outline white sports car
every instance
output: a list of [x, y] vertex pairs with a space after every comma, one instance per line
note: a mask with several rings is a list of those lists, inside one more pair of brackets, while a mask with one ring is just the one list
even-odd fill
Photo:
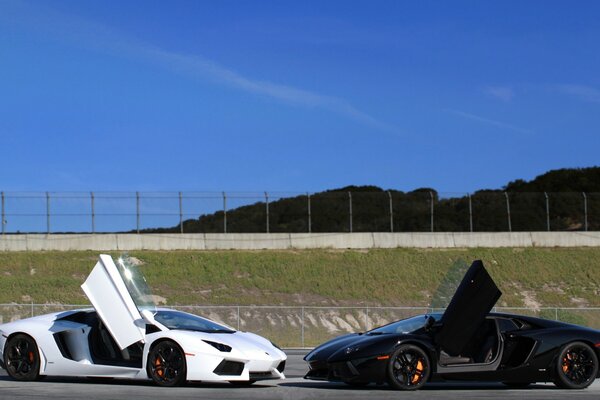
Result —
[[283, 379], [286, 357], [284, 352], [267, 339], [251, 333], [238, 331], [226, 326], [198, 316], [170, 309], [156, 308], [145, 280], [135, 265], [122, 257], [115, 263], [109, 255], [100, 255], [100, 259], [82, 286], [84, 291], [94, 308], [49, 314], [0, 325], [0, 346], [2, 366], [16, 380], [34, 380], [42, 376], [101, 377], [152, 380], [162, 386], [175, 386], [188, 381], [228, 381], [235, 384], [251, 384], [257, 380], [270, 379]]

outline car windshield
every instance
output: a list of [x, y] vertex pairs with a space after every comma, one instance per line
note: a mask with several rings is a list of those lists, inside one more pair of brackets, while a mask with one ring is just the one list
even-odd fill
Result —
[[124, 255], [118, 258], [116, 263], [115, 263], [123, 281], [134, 302], [139, 310], [147, 309], [154, 312], [156, 309], [154, 298], [144, 276], [138, 268], [139, 260]]
[[440, 315], [436, 314], [425, 314], [394, 322], [389, 324], [372, 330], [366, 333], [371, 334], [387, 334], [410, 333], [414, 332], [424, 327], [427, 321], [430, 316], [434, 318], [437, 322], [440, 318]]
[[182, 312], [171, 310], [159, 310], [154, 314], [154, 319], [171, 330], [184, 330], [214, 333], [234, 333], [235, 331], [227, 327], [198, 316]]

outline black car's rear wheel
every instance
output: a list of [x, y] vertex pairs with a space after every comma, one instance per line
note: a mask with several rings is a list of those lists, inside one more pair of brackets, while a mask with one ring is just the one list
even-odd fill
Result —
[[159, 343], [150, 350], [148, 357], [147, 368], [148, 374], [155, 383], [161, 386], [177, 386], [183, 384], [186, 380], [186, 364], [185, 355], [182, 349], [174, 342], [169, 340], [166, 340]]
[[556, 376], [554, 381], [557, 386], [568, 389], [583, 389], [589, 386], [595, 379], [598, 373], [598, 358], [593, 349], [588, 345], [582, 342], [573, 342], [564, 346], [561, 350], [555, 366], [555, 372]]
[[40, 362], [40, 357], [38, 348], [34, 339], [27, 335], [23, 334], [17, 334], [9, 339], [4, 350], [4, 364], [9, 375], [13, 378], [20, 381], [31, 381], [39, 378]]
[[388, 382], [393, 388], [403, 390], [415, 390], [421, 388], [428, 380], [430, 373], [430, 363], [429, 358], [423, 349], [417, 346], [409, 344], [405, 344], [399, 346], [389, 359], [387, 371]]

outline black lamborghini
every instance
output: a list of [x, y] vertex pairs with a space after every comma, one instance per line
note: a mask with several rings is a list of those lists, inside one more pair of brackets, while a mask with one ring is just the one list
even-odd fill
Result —
[[444, 380], [498, 381], [513, 387], [524, 387], [535, 382], [553, 382], [561, 388], [580, 389], [588, 387], [599, 375], [600, 331], [556, 321], [510, 314], [490, 313], [501, 293], [480, 261], [475, 261], [468, 270], [444, 313], [421, 315], [391, 323], [367, 332], [341, 336], [318, 346], [305, 357], [310, 369], [304, 378], [316, 380], [341, 381], [350, 385], [361, 386], [371, 383], [388, 384], [396, 389], [409, 390], [420, 389], [427, 381]]

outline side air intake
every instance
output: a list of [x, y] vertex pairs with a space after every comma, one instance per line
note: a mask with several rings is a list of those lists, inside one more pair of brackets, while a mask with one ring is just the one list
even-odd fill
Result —
[[221, 376], [225, 375], [230, 376], [238, 376], [242, 374], [244, 367], [244, 363], [232, 361], [224, 360], [214, 369], [216, 370], [212, 371], [216, 374]]

